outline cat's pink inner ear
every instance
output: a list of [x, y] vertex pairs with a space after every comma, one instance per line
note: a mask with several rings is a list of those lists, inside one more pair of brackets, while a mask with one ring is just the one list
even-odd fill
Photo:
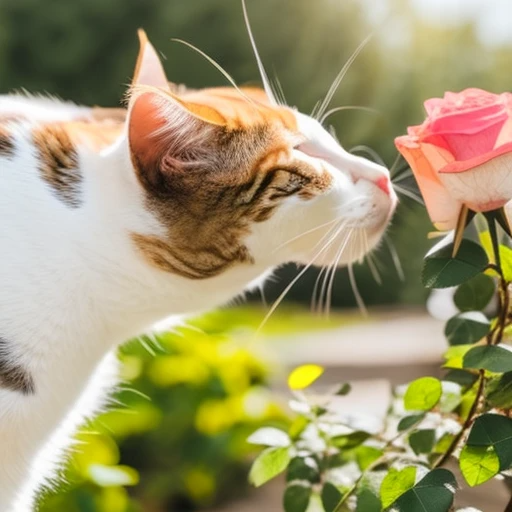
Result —
[[162, 115], [159, 106], [160, 99], [156, 93], [148, 92], [139, 96], [132, 102], [129, 114], [128, 127], [128, 134], [130, 150], [133, 161], [137, 167], [144, 168], [149, 174], [147, 177], [150, 181], [155, 179], [161, 157], [162, 148], [160, 148], [162, 138], [155, 135], [160, 133], [165, 129], [166, 121]]
[[139, 53], [132, 82], [132, 86], [139, 86], [137, 85], [150, 86], [170, 90], [166, 75], [160, 59], [156, 51], [149, 41], [144, 30], [139, 29], [138, 33], [140, 45]]
[[[210, 119], [216, 111], [205, 106], [193, 104], [188, 104], [168, 93], [157, 91], [146, 91], [134, 97], [129, 108], [128, 131], [129, 144], [132, 160], [139, 171], [143, 172], [145, 181], [151, 183], [157, 183], [164, 171], [168, 173], [172, 171], [182, 171], [184, 166], [179, 163], [190, 157], [191, 153], [199, 154], [202, 148], [210, 147], [216, 132], [222, 126]], [[163, 165], [164, 159], [167, 165]]]

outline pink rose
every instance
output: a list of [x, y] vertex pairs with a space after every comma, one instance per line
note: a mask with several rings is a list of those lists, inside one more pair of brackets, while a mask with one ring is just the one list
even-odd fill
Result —
[[421, 126], [408, 127], [408, 135], [399, 137], [394, 142], [411, 167], [419, 186], [432, 222], [440, 230], [454, 229], [463, 204], [473, 211], [484, 212], [500, 208], [506, 204], [512, 197], [512, 94], [508, 93], [497, 95], [478, 89], [467, 89], [459, 93], [446, 92], [444, 98], [433, 98], [424, 102], [428, 117]]

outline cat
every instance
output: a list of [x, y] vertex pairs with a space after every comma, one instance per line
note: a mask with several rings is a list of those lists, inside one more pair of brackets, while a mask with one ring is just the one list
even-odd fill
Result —
[[398, 202], [386, 168], [345, 151], [315, 119], [278, 103], [263, 90], [252, 87], [223, 87], [180, 91], [170, 85], [159, 58], [144, 33], [140, 32], [140, 51], [125, 110], [89, 108], [36, 96], [4, 96], [0, 98], [0, 435], [0, 511], [26, 512], [35, 508], [35, 492], [52, 476], [77, 426], [100, 409], [116, 383], [115, 348], [124, 341], [148, 331], [154, 323], [171, 315], [179, 319], [221, 305], [246, 290], [259, 285], [277, 266], [290, 261], [306, 264], [350, 264], [378, 245]]

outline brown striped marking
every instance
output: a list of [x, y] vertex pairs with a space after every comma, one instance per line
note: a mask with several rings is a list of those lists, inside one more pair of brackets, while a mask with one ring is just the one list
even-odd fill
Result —
[[33, 141], [38, 153], [40, 174], [44, 181], [49, 185], [56, 197], [65, 203], [68, 207], [76, 208], [81, 205], [81, 188], [82, 176], [79, 168], [77, 151], [67, 131], [60, 124], [52, 124], [36, 128], [33, 133]]
[[26, 395], [31, 395], [35, 393], [35, 385], [32, 376], [21, 366], [10, 360], [8, 343], [4, 338], [0, 337], [0, 388], [3, 388]]
[[[255, 223], [268, 220], [286, 198], [295, 195], [304, 200], [311, 200], [331, 186], [332, 178], [328, 172], [320, 172], [302, 161], [294, 158], [289, 136], [296, 128], [293, 115], [288, 109], [257, 103], [263, 93], [257, 90], [247, 90], [255, 100], [250, 103], [234, 90], [222, 88], [188, 93], [183, 98], [194, 102], [194, 109], [201, 105], [216, 111], [215, 122], [223, 118], [227, 125], [205, 126], [206, 140], [196, 136], [201, 121], [190, 121], [192, 140], [200, 140], [199, 147], [185, 147], [181, 153], [169, 144], [169, 136], [163, 132], [165, 125], [152, 109], [156, 108], [145, 97], [140, 112], [133, 108], [130, 119], [130, 145], [132, 161], [139, 181], [146, 193], [146, 205], [167, 229], [166, 235], [158, 236], [132, 233], [131, 237], [136, 247], [147, 261], [162, 270], [190, 279], [206, 279], [220, 274], [236, 264], [251, 264], [255, 261], [243, 242]], [[145, 134], [153, 119], [161, 137], [155, 136], [155, 131]], [[140, 126], [134, 123], [140, 118]]]
[[206, 247], [196, 253], [196, 248], [187, 248], [180, 244], [174, 245], [158, 237], [150, 235], [144, 235], [133, 233], [132, 240], [147, 260], [159, 269], [193, 280], [209, 278], [220, 274], [236, 263], [253, 263], [252, 259], [246, 247], [242, 245], [235, 245], [225, 252], [221, 252], [212, 247], [210, 251]]
[[0, 157], [12, 158], [15, 153], [15, 145], [14, 140], [11, 133], [4, 127], [0, 125]]

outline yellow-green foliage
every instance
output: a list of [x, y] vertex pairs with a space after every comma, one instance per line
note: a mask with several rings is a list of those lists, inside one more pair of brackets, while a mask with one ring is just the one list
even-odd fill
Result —
[[328, 320], [298, 308], [283, 307], [272, 316], [257, 337], [256, 332], [265, 315], [265, 309], [246, 306], [207, 314], [172, 332], [150, 339], [134, 340], [121, 350], [123, 383], [107, 411], [80, 432], [73, 450], [73, 456], [65, 472], [66, 483], [44, 498], [42, 512], [129, 512], [148, 509], [183, 511], [207, 506], [237, 491], [242, 492], [246, 484], [250, 461], [259, 449], [245, 442], [248, 436], [263, 425], [287, 426], [288, 420], [266, 385], [270, 365], [254, 350], [262, 345], [261, 337], [288, 335], [310, 329], [321, 329], [353, 321], [357, 318], [335, 314]]

